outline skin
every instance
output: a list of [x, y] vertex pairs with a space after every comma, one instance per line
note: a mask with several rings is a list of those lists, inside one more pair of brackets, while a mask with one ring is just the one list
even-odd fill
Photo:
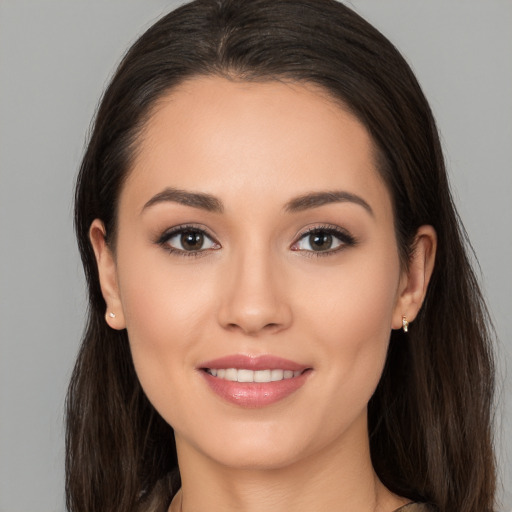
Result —
[[[362, 123], [314, 86], [276, 82], [246, 83], [205, 76], [184, 83], [159, 102], [140, 140], [136, 159], [120, 196], [116, 250], [106, 245], [104, 226], [97, 218], [90, 229], [108, 313], [106, 320], [113, 329], [127, 329], [137, 375], [150, 401], [175, 431], [183, 487], [172, 506], [172, 510], [195, 511], [392, 511], [408, 501], [389, 492], [379, 481], [371, 465], [367, 427], [367, 405], [382, 373], [391, 329], [400, 329], [403, 315], [412, 323], [423, 301], [434, 263], [436, 236], [430, 225], [419, 228], [415, 250], [407, 272], [399, 263], [390, 195], [375, 166], [372, 141]], [[244, 408], [225, 401], [211, 391], [197, 366], [202, 362], [231, 354], [259, 355], [271, 354], [307, 365], [311, 369], [304, 385], [286, 398], [264, 408]], [[205, 230], [211, 238], [199, 253], [169, 252], [169, 243], [156, 243], [167, 229], [184, 224]], [[167, 187], [215, 196], [223, 205], [222, 213], [171, 201], [162, 201], [143, 207]], [[286, 206], [291, 200], [307, 193], [343, 190], [365, 201], [371, 212], [357, 201], [338, 201], [292, 212]], [[307, 228], [339, 227], [355, 239], [354, 245], [334, 238], [336, 248], [319, 253], [310, 249]], [[179, 236], [169, 241], [177, 248]]]

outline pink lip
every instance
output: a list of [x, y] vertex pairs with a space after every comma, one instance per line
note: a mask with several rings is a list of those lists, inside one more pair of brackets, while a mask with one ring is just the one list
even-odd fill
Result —
[[249, 356], [241, 354], [236, 354], [208, 361], [200, 364], [199, 368], [203, 368], [225, 369], [229, 368], [246, 369], [252, 370], [279, 369], [295, 371], [302, 371], [308, 368], [307, 366], [297, 363], [293, 361], [270, 355], [253, 356]]
[[[199, 366], [202, 375], [212, 391], [225, 400], [239, 406], [249, 408], [261, 408], [275, 403], [287, 397], [303, 386], [310, 374], [309, 367], [289, 360], [269, 355], [253, 357], [238, 354], [205, 362]], [[257, 370], [272, 369], [279, 369], [297, 371], [303, 371], [299, 376], [267, 383], [242, 383], [230, 381], [215, 377], [205, 371], [206, 368], [221, 369], [231, 368]]]

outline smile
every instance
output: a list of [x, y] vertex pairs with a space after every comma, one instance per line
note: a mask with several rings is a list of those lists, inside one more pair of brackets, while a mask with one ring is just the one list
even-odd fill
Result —
[[310, 365], [293, 361], [270, 355], [249, 356], [244, 354], [235, 354], [204, 362], [198, 365], [198, 369], [209, 389], [222, 400], [236, 406], [246, 408], [261, 408], [269, 406], [286, 398], [298, 392], [305, 385], [312, 373], [313, 369]]
[[241, 369], [231, 368], [221, 369], [207, 368], [205, 371], [209, 374], [220, 379], [234, 382], [245, 383], [266, 383], [279, 381], [300, 376], [302, 372], [301, 370], [267, 369], [259, 370]]

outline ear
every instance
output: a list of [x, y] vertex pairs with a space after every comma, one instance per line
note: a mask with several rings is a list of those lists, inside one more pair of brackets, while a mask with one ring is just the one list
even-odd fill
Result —
[[433, 226], [425, 225], [419, 228], [416, 235], [413, 247], [413, 251], [409, 262], [408, 269], [404, 270], [400, 282], [397, 301], [393, 315], [392, 324], [393, 329], [401, 329], [404, 316], [408, 322], [412, 322], [416, 318], [425, 297], [434, 266], [437, 243], [437, 236]]
[[114, 256], [105, 239], [106, 231], [103, 223], [100, 219], [95, 219], [90, 226], [89, 237], [95, 254], [102, 294], [107, 305], [107, 310], [105, 314], [105, 318], [108, 325], [114, 329], [120, 330], [126, 327], [119, 291], [116, 264]]

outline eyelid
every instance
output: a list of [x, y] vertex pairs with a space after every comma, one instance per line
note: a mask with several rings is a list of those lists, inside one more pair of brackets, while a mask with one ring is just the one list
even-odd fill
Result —
[[[219, 249], [222, 247], [214, 235], [210, 233], [209, 229], [201, 225], [188, 223], [179, 225], [166, 229], [154, 242], [162, 247], [170, 253], [190, 257], [204, 256], [211, 251]], [[311, 226], [300, 232], [296, 237], [290, 248], [293, 251], [304, 253], [310, 257], [332, 255], [348, 247], [356, 245], [358, 241], [348, 230], [336, 225], [326, 224]], [[168, 241], [175, 236], [186, 231], [195, 231], [200, 233], [217, 246], [213, 248], [200, 249], [196, 251], [189, 251], [173, 247], [168, 244]], [[311, 234], [320, 232], [327, 233], [338, 239], [340, 243], [338, 247], [323, 251], [316, 251], [296, 248], [297, 244], [303, 239]]]
[[[348, 247], [356, 245], [358, 241], [349, 231], [337, 225], [325, 224], [319, 225], [311, 226], [297, 235], [291, 247], [291, 250], [304, 253], [311, 257], [312, 256], [326, 256], [334, 254]], [[337, 238], [341, 242], [338, 247], [324, 251], [316, 251], [304, 249], [294, 248], [301, 240], [310, 235], [318, 232], [323, 232], [331, 235]]]
[[[161, 235], [156, 238], [155, 243], [161, 246], [170, 253], [180, 255], [180, 256], [191, 257], [203, 256], [210, 251], [219, 249], [221, 246], [216, 237], [212, 235], [206, 227], [195, 224], [181, 224], [165, 230]], [[207, 238], [218, 247], [212, 248], [202, 249], [195, 251], [188, 251], [170, 246], [167, 242], [174, 237], [186, 231], [192, 231], [201, 233], [206, 238]]]

